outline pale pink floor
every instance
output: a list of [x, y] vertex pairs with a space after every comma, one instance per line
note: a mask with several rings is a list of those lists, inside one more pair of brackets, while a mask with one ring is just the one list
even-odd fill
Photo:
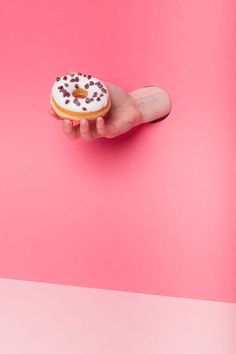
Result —
[[0, 354], [133, 354], [235, 354], [236, 350], [235, 336], [236, 332], [236, 305], [227, 303], [159, 296], [125, 292], [40, 283], [5, 279], [0, 279]]

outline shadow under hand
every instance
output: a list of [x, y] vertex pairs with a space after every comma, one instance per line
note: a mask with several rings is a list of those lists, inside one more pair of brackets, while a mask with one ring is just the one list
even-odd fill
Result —
[[74, 151], [76, 155], [79, 151], [79, 159], [81, 163], [81, 155], [82, 157], [82, 161], [86, 161], [86, 166], [97, 172], [99, 170], [104, 172], [106, 171], [110, 176], [118, 171], [128, 165], [132, 165], [131, 161], [137, 161], [137, 152], [139, 155], [140, 151], [139, 146], [145, 143], [145, 139], [148, 129], [151, 129], [150, 123], [156, 123], [166, 119], [163, 117], [151, 122], [142, 124], [119, 136], [110, 139], [106, 138], [99, 138], [92, 141], [88, 143], [81, 140], [79, 144], [75, 144], [76, 148]]
[[150, 122], [142, 124], [121, 135], [111, 139], [103, 138], [98, 139], [93, 142], [96, 147], [96, 148], [101, 149], [111, 150], [117, 149], [122, 150], [126, 149], [141, 137], [144, 132], [144, 131], [149, 125], [154, 123], [158, 123], [162, 121], [168, 117], [170, 113], [168, 113], [168, 114], [160, 118], [158, 118]]
[[150, 124], [157, 123], [163, 120], [168, 117], [170, 113], [168, 113], [168, 114], [160, 118], [158, 118], [148, 123]]

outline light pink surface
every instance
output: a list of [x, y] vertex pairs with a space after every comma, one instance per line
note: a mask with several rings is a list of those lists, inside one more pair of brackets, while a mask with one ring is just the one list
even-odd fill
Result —
[[[0, 188], [1, 202], [0, 225], [0, 276], [12, 278], [150, 293], [236, 302], [236, 231], [235, 220], [236, 138], [235, 72], [236, 66], [235, 37], [235, 0], [196, 1], [157, 0], [116, 2], [106, 0], [72, 1], [0, 1], [0, 39], [1, 43], [0, 74], [1, 123], [0, 136]], [[169, 118], [159, 124], [146, 126], [113, 141], [102, 140], [91, 143], [69, 140], [64, 136], [61, 123], [48, 116], [50, 89], [55, 77], [71, 70], [78, 70], [115, 83], [128, 90], [147, 85], [158, 85], [168, 90], [173, 99], [173, 109]]]
[[235, 334], [236, 330], [236, 304], [232, 304], [207, 301], [175, 298], [106, 290], [101, 290], [51, 284], [47, 284], [1, 279], [0, 284], [0, 352], [6, 354], [79, 354], [118, 354], [122, 353], [137, 354], [147, 353], [152, 354], [235, 354], [236, 350]]

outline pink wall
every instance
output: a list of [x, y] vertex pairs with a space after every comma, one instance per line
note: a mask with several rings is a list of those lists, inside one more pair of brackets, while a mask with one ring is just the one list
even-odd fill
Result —
[[[71, 1], [14, 0], [10, 2], [2, 1], [0, 5], [0, 38], [1, 46], [0, 69], [1, 121], [0, 138], [1, 218], [0, 231], [0, 277], [4, 277], [83, 286], [236, 302], [236, 249], [235, 200], [236, 112], [234, 87], [236, 63], [235, 32], [235, 0], [196, 1], [158, 0], [116, 2], [107, 0]], [[147, 85], [158, 85], [167, 89], [173, 100], [172, 114], [162, 123], [143, 127], [114, 140], [102, 140], [89, 143], [69, 140], [64, 136], [61, 123], [48, 115], [50, 87], [56, 76], [70, 70], [78, 70], [118, 84], [128, 90]]]

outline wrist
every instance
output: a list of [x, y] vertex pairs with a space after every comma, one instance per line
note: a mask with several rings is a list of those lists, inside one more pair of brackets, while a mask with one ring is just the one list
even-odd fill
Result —
[[144, 123], [144, 118], [141, 105], [140, 104], [140, 100], [136, 97], [135, 96], [132, 92], [130, 92], [130, 96], [132, 97], [136, 111], [135, 124], [134, 126], [137, 126], [143, 123]]

